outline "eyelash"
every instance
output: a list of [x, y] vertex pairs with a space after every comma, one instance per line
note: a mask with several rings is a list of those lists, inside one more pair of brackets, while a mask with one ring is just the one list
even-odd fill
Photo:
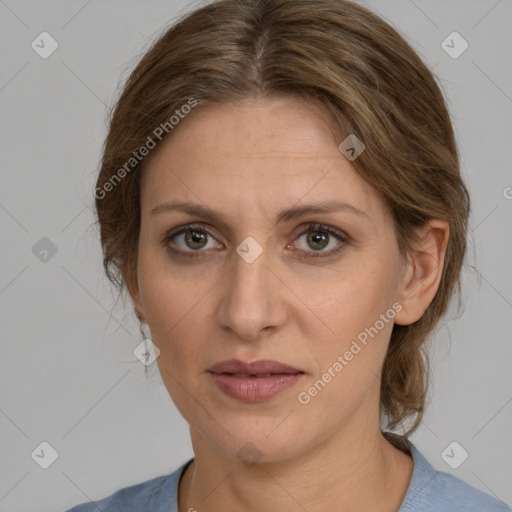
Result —
[[[307, 228], [300, 232], [297, 237], [298, 238], [311, 232], [319, 232], [326, 233], [333, 236], [341, 242], [337, 247], [326, 252], [322, 251], [315, 252], [305, 251], [307, 253], [303, 257], [307, 259], [332, 258], [343, 250], [344, 246], [350, 241], [348, 236], [328, 226], [321, 224], [309, 224]], [[191, 259], [201, 257], [199, 253], [206, 251], [184, 251], [170, 248], [169, 245], [173, 238], [192, 230], [202, 232], [214, 238], [202, 224], [189, 224], [181, 227], [176, 233], [172, 231], [166, 234], [161, 244], [174, 254], [184, 258]]]

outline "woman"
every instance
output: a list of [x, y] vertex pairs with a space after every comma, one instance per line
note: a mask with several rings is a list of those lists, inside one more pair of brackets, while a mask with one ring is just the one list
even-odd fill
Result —
[[[460, 289], [460, 273], [465, 255], [469, 197], [460, 175], [457, 149], [448, 112], [435, 78], [401, 36], [375, 14], [347, 0], [220, 0], [194, 11], [168, 30], [144, 56], [128, 80], [113, 113], [95, 193], [105, 269], [111, 281], [129, 292], [138, 320], [149, 327], [162, 379], [175, 405], [188, 422], [195, 456], [172, 473], [121, 490], [101, 501], [79, 505], [71, 511], [269, 511], [285, 510], [444, 511], [506, 511], [510, 507], [446, 473], [436, 472], [408, 438], [422, 420], [428, 376], [424, 342], [446, 310], [452, 296]], [[389, 432], [401, 425], [404, 435]]]

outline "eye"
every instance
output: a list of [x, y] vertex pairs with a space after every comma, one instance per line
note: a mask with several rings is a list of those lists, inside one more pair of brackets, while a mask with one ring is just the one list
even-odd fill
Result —
[[[203, 249], [216, 249], [224, 247], [220, 244], [215, 242], [215, 240], [211, 234], [201, 225], [187, 225], [172, 231], [166, 235], [162, 243], [170, 252], [185, 256], [186, 257], [195, 257], [197, 252], [204, 252]], [[177, 250], [171, 247], [171, 242], [179, 248]]]
[[[287, 248], [294, 249], [293, 244], [297, 245], [300, 252], [305, 253], [300, 257], [307, 258], [326, 258], [333, 257], [341, 251], [349, 240], [348, 236], [331, 227], [320, 224], [314, 224], [309, 226], [299, 234], [292, 244], [287, 245]], [[223, 245], [219, 243], [202, 224], [192, 225], [184, 225], [171, 231], [162, 239], [162, 244], [171, 253], [179, 257], [190, 258], [198, 258], [203, 251], [214, 249], [222, 249]]]
[[303, 256], [307, 258], [331, 257], [340, 252], [348, 241], [348, 237], [333, 228], [320, 224], [309, 225], [305, 230], [303, 230], [296, 240], [299, 249], [307, 253]]

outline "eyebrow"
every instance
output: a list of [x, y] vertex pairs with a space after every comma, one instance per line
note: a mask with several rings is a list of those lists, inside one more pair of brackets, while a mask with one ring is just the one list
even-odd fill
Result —
[[[348, 203], [336, 201], [326, 201], [312, 204], [305, 204], [284, 209], [278, 212], [276, 216], [275, 223], [287, 221], [310, 214], [328, 213], [336, 211], [345, 211], [352, 214], [369, 219], [368, 214], [364, 211]], [[154, 215], [165, 212], [180, 211], [190, 215], [218, 221], [227, 224], [221, 213], [209, 207], [202, 205], [189, 202], [172, 201], [170, 202], [162, 203], [156, 206], [150, 211], [150, 215]]]

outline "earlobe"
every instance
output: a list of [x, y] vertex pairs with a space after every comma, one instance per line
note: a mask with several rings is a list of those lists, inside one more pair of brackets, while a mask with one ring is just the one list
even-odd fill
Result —
[[133, 301], [134, 306], [134, 310], [138, 320], [142, 323], [147, 323], [143, 313], [142, 311], [142, 307], [140, 303], [141, 302], [137, 302]]
[[136, 277], [130, 279], [126, 281], [126, 287], [132, 301], [134, 311], [139, 322], [146, 323], [146, 320], [143, 311], [143, 309], [140, 297], [139, 286]]
[[415, 243], [411, 250], [405, 270], [403, 273], [398, 302], [402, 305], [402, 310], [395, 315], [395, 323], [401, 325], [410, 325], [421, 318], [434, 298], [439, 286], [443, 272], [446, 249], [449, 237], [449, 227], [447, 223], [437, 219], [432, 219], [416, 231], [421, 241]]

